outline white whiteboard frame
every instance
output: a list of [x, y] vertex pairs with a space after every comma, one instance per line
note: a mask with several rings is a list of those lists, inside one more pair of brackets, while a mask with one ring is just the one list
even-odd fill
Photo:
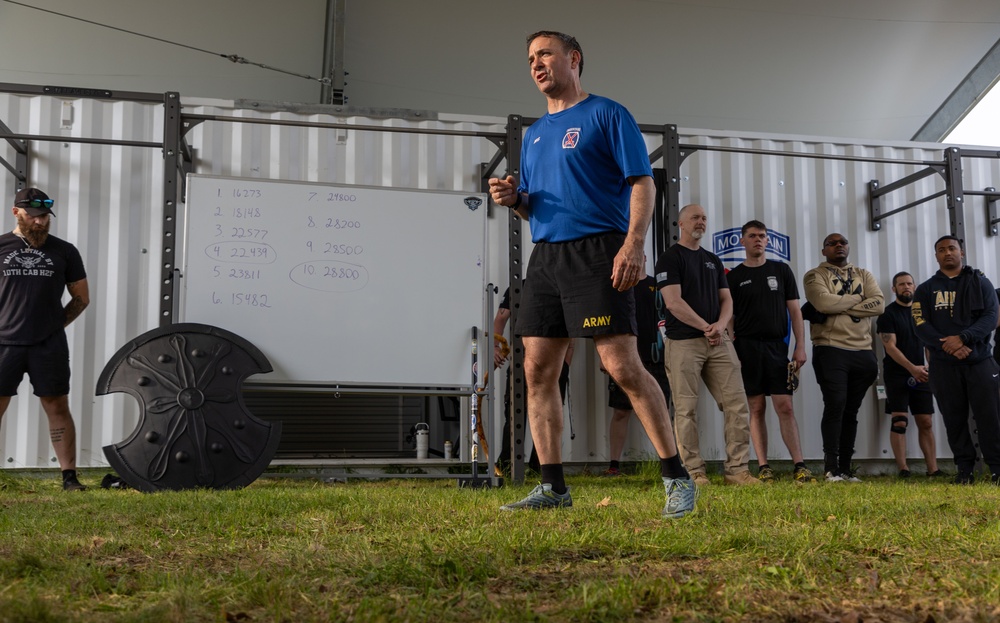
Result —
[[[251, 384], [324, 390], [438, 394], [471, 394], [474, 390], [472, 329], [488, 322], [485, 295], [488, 270], [487, 202], [485, 194], [188, 174], [175, 318], [225, 328], [255, 344], [269, 359], [276, 372], [247, 381]], [[291, 275], [308, 264], [319, 270], [361, 268], [367, 282], [354, 291], [348, 278], [344, 291], [328, 291], [321, 288], [341, 288], [341, 283]], [[242, 252], [260, 251], [261, 256], [244, 256], [230, 261], [223, 255], [237, 248]], [[335, 250], [355, 246], [360, 256], [329, 255], [331, 244]], [[360, 229], [326, 227], [330, 220], [360, 224]], [[250, 279], [232, 278], [228, 269], [249, 273]], [[216, 242], [215, 258], [205, 252]], [[249, 305], [240, 294], [255, 297]], [[315, 227], [306, 229], [310, 215]], [[404, 208], [415, 204], [419, 213]]]

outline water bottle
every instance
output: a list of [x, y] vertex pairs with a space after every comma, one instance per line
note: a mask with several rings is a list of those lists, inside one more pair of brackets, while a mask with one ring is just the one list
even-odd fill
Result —
[[429, 426], [425, 423], [418, 423], [415, 427], [415, 434], [417, 459], [424, 460], [428, 458], [429, 438]]

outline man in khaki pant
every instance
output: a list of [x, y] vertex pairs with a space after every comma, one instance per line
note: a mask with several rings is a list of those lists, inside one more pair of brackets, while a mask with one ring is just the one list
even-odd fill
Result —
[[680, 240], [658, 258], [655, 269], [657, 282], [667, 308], [666, 321], [665, 363], [675, 406], [676, 438], [680, 456], [697, 486], [709, 485], [704, 461], [700, 452], [697, 416], [698, 395], [702, 379], [724, 413], [724, 433], [727, 457], [724, 463], [725, 483], [751, 486], [762, 482], [749, 473], [749, 411], [738, 358], [726, 329], [733, 312], [733, 304], [723, 266], [718, 257], [701, 247], [700, 242], [708, 226], [705, 211], [700, 205], [684, 206], [679, 215]]

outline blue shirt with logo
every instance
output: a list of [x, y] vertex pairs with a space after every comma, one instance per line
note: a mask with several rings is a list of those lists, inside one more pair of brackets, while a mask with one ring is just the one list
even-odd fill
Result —
[[530, 210], [529, 219], [533, 242], [564, 242], [609, 232], [628, 233], [631, 188], [626, 178], [652, 175], [647, 148], [635, 120], [623, 106], [607, 98], [589, 95], [586, 99], [564, 111], [547, 114], [529, 127], [525, 135], [521, 153], [522, 167], [519, 190], [528, 193]]

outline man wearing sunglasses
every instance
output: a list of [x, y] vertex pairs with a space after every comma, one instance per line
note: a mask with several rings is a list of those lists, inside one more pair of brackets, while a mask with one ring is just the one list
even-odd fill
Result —
[[[26, 372], [48, 418], [50, 439], [61, 467], [64, 490], [84, 490], [76, 475], [76, 451], [75, 426], [69, 408], [68, 397], [70, 373], [68, 344], [64, 328], [77, 318], [89, 303], [89, 292], [84, 266], [79, 252], [72, 244], [49, 234], [54, 202], [43, 192], [35, 188], [26, 188], [17, 192], [12, 210], [16, 225], [12, 232], [0, 235], [0, 415], [1, 419]], [[70, 301], [64, 305], [62, 301], [64, 291], [69, 291]]]
[[813, 345], [813, 366], [823, 398], [824, 406], [821, 422], [826, 478], [828, 482], [860, 482], [851, 467], [858, 425], [857, 414], [868, 390], [877, 378], [878, 366], [873, 350], [871, 318], [883, 313], [884, 297], [872, 273], [848, 262], [850, 247], [846, 236], [833, 232], [824, 239], [821, 252], [825, 259], [818, 267], [807, 272], [803, 279], [805, 294], [808, 301], [825, 319], [810, 321], [810, 333]]

